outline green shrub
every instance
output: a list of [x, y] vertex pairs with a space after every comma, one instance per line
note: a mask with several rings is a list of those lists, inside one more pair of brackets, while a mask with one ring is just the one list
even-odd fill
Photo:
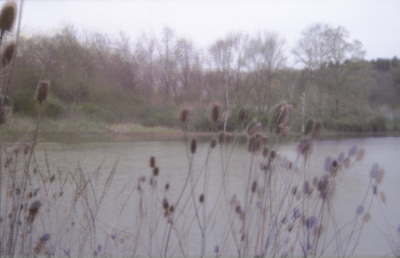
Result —
[[388, 120], [384, 117], [379, 115], [374, 117], [369, 121], [369, 124], [371, 131], [376, 132], [383, 132], [387, 131], [388, 128], [387, 127]]
[[113, 122], [117, 122], [117, 117], [111, 112], [98, 106], [93, 103], [89, 102], [85, 102], [78, 105], [78, 109], [84, 113], [84, 114], [93, 119], [98, 120], [99, 120], [111, 123]]
[[168, 108], [164, 110], [162, 109], [156, 109], [145, 112], [141, 115], [140, 120], [142, 125], [150, 127], [160, 126], [171, 127], [176, 127], [179, 125], [178, 120], [178, 111], [172, 108]]
[[55, 95], [50, 94], [50, 96], [47, 100], [47, 101], [43, 103], [42, 111], [42, 115], [48, 117], [55, 119], [53, 118], [58, 118], [63, 114], [65, 107], [65, 106], [64, 102], [54, 96]]
[[342, 116], [338, 118], [328, 117], [324, 118], [324, 127], [331, 130], [347, 132], [356, 132], [369, 131], [369, 127], [364, 123], [360, 122], [359, 118], [356, 116], [350, 114], [348, 115]]

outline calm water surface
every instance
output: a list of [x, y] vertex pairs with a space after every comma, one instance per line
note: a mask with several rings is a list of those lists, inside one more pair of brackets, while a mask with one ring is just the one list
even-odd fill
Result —
[[[392, 249], [387, 240], [397, 236], [397, 228], [400, 223], [400, 138], [384, 137], [386, 138], [356, 138], [340, 140], [323, 140], [315, 143], [309, 165], [311, 174], [321, 176], [324, 172], [324, 164], [327, 157], [337, 159], [342, 152], [346, 155], [351, 147], [355, 145], [359, 148], [365, 148], [366, 153], [362, 162], [357, 163], [340, 178], [340, 183], [337, 190], [334, 203], [338, 224], [343, 224], [353, 218], [357, 208], [361, 203], [369, 187], [369, 174], [372, 166], [376, 163], [385, 170], [385, 176], [383, 182], [378, 186], [378, 190], [385, 192], [387, 199], [386, 204], [376, 200], [371, 208], [371, 221], [365, 225], [356, 254], [388, 255], [392, 254]], [[46, 155], [50, 165], [56, 167], [64, 174], [75, 170], [79, 164], [89, 174], [101, 165], [100, 172], [106, 177], [117, 163], [117, 169], [110, 190], [111, 197], [103, 204], [104, 214], [102, 218], [106, 224], [113, 224], [114, 213], [105, 211], [114, 209], [124, 201], [117, 199], [121, 189], [129, 184], [133, 187], [137, 187], [137, 178], [144, 176], [148, 180], [151, 175], [151, 171], [149, 167], [149, 156], [156, 156], [156, 163], [160, 170], [158, 180], [159, 186], [170, 182], [172, 195], [177, 195], [185, 180], [188, 169], [188, 161], [186, 149], [182, 142], [177, 142], [104, 141], [58, 142], [41, 142], [37, 147], [36, 155], [38, 160]], [[240, 199], [243, 195], [250, 158], [245, 146], [238, 146], [232, 154], [229, 163], [229, 173], [230, 195], [236, 194]], [[217, 196], [219, 191], [221, 176], [221, 160], [227, 161], [228, 155], [222, 156], [216, 148], [212, 157], [210, 171], [211, 179], [209, 187], [209, 196]], [[194, 170], [200, 171], [206, 159], [208, 143], [200, 143], [194, 159]], [[296, 144], [287, 143], [280, 146], [277, 150], [280, 154], [281, 159], [296, 160]], [[132, 205], [117, 221], [122, 225], [131, 220], [130, 214], [134, 213], [136, 206]], [[217, 242], [218, 233], [209, 237]], [[193, 253], [199, 252], [195, 246]], [[192, 239], [197, 243], [200, 239]]]

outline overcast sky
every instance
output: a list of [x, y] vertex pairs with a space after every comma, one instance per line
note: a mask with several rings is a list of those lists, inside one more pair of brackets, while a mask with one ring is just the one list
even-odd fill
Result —
[[133, 40], [137, 39], [142, 33], [158, 35], [165, 26], [174, 30], [177, 36], [192, 40], [195, 46], [202, 49], [206, 49], [218, 39], [222, 39], [232, 32], [241, 32], [253, 34], [264, 31], [274, 32], [285, 38], [287, 54], [289, 58], [289, 63], [293, 62], [289, 51], [294, 47], [301, 36], [301, 32], [313, 24], [319, 22], [327, 23], [334, 27], [343, 26], [350, 32], [350, 41], [357, 39], [361, 41], [366, 51], [366, 59], [400, 57], [400, 0], [266, 0], [262, 1], [244, 0], [132, 0], [119, 1], [74, 0], [25, 0], [23, 10], [22, 31], [25, 35], [29, 35], [33, 32], [43, 33], [55, 33], [66, 25], [73, 25], [79, 30], [86, 30], [100, 32], [113, 36], [117, 36], [121, 30]]

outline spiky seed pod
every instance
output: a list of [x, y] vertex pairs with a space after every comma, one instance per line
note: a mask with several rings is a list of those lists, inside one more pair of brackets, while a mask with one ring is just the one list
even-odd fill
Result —
[[46, 80], [40, 80], [37, 86], [36, 92], [35, 99], [38, 100], [39, 104], [40, 104], [45, 100], [47, 99], [48, 94], [50, 85], [50, 81]]
[[275, 150], [272, 150], [270, 156], [270, 160], [273, 160], [276, 156], [277, 154]]
[[363, 223], [364, 221], [365, 223], [369, 222], [371, 218], [371, 215], [368, 211], [365, 215], [364, 213], [363, 219]]
[[169, 208], [169, 212], [172, 213], [174, 212], [174, 207], [172, 204]]
[[254, 180], [252, 186], [251, 190], [254, 194], [255, 193], [257, 188], [257, 182], [255, 181]]
[[0, 24], [1, 36], [3, 36], [5, 32], [6, 31], [10, 31], [15, 21], [15, 20], [17, 13], [17, 4], [14, 2], [7, 2], [3, 7], [0, 13]]
[[217, 140], [216, 139], [212, 139], [210, 143], [210, 146], [212, 149], [215, 148], [216, 144], [217, 144]]
[[197, 146], [197, 142], [196, 139], [192, 139], [191, 142], [191, 152], [193, 155], [196, 151]]
[[199, 198], [199, 202], [202, 203], [204, 202], [204, 194], [201, 194]]
[[168, 191], [170, 186], [168, 182], [165, 186], [165, 190]]
[[211, 120], [213, 123], [217, 123], [219, 121], [220, 113], [220, 106], [218, 104], [214, 104], [211, 109]]
[[13, 41], [12, 43], [8, 44], [3, 51], [2, 55], [1, 56], [1, 61], [3, 65], [3, 66], [7, 66], [11, 61], [14, 55], [16, 45]]
[[155, 166], [155, 158], [156, 157], [152, 156], [151, 155], [149, 163], [150, 167], [150, 168], [154, 168]]
[[380, 198], [383, 203], [386, 203], [386, 196], [384, 192], [382, 190], [380, 193]]
[[274, 115], [275, 126], [278, 127], [282, 127], [288, 122], [291, 106], [286, 104], [282, 104], [277, 110]]
[[322, 127], [322, 122], [320, 121], [316, 121], [313, 128], [312, 132], [311, 137], [314, 138], [314, 139], [319, 137]]
[[376, 184], [380, 184], [382, 181], [384, 176], [384, 172], [385, 173], [383, 168], [380, 168], [378, 171], [376, 178], [375, 176]]
[[263, 150], [263, 157], [267, 157], [268, 153], [268, 147], [264, 147]]
[[166, 210], [168, 210], [169, 206], [168, 200], [164, 198], [163, 201], [163, 208]]
[[187, 109], [183, 109], [180, 114], [180, 121], [183, 123], [187, 122], [188, 116], [189, 114], [187, 113], [189, 113]]
[[154, 167], [153, 170], [153, 174], [154, 176], [158, 176], [159, 172], [159, 168], [158, 167]]
[[356, 159], [357, 161], [361, 161], [363, 158], [365, 154], [365, 150], [366, 149], [362, 148], [358, 150], [356, 154]]
[[239, 120], [243, 122], [247, 120], [248, 120], [249, 112], [246, 108], [241, 108], [239, 112]]
[[29, 207], [28, 212], [29, 210], [29, 214], [27, 220], [30, 225], [34, 220], [41, 206], [41, 202], [39, 201], [34, 201]]
[[314, 119], [310, 118], [312, 119], [310, 119], [307, 121], [304, 133], [305, 135], [309, 135], [312, 131], [314, 126]]
[[335, 160], [334, 160], [331, 165], [330, 169], [330, 173], [333, 177], [335, 176], [338, 169], [338, 162]]

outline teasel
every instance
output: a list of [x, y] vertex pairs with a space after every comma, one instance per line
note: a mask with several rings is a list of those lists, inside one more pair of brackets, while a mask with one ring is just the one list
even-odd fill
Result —
[[199, 202], [202, 203], [204, 202], [204, 194], [201, 194], [199, 198]]
[[189, 113], [190, 112], [186, 109], [183, 109], [180, 114], [180, 120], [182, 123], [186, 123], [188, 119]]
[[313, 139], [318, 138], [322, 129], [322, 121], [316, 121], [314, 124], [313, 129], [311, 135], [311, 136]]
[[149, 163], [150, 167], [150, 168], [154, 168], [155, 166], [155, 158], [156, 157], [152, 156], [151, 155]]
[[279, 128], [283, 128], [285, 126], [289, 119], [290, 111], [292, 108], [292, 106], [288, 104], [281, 104], [281, 105], [276, 111], [274, 115], [274, 122], [275, 126]]
[[366, 149], [362, 148], [358, 150], [356, 154], [356, 159], [357, 161], [361, 161], [363, 158], [365, 154], [365, 150]]
[[197, 147], [197, 143], [196, 139], [192, 139], [190, 149], [191, 149], [191, 153], [194, 154], [196, 151]]
[[211, 120], [213, 123], [217, 123], [219, 121], [220, 115], [220, 105], [218, 104], [213, 104], [212, 108], [211, 109]]
[[8, 44], [3, 51], [1, 57], [1, 61], [3, 65], [3, 66], [7, 66], [11, 61], [13, 57], [15, 52], [16, 45], [13, 41], [12, 43]]
[[311, 118], [307, 121], [305, 129], [304, 134], [307, 135], [311, 134], [314, 126], [314, 119]]
[[380, 168], [378, 171], [376, 178], [375, 176], [376, 184], [380, 184], [382, 182], [384, 175], [385, 172], [383, 168]]
[[363, 222], [367, 223], [368, 222], [370, 221], [371, 217], [371, 216], [370, 212], [368, 212], [364, 214], [363, 218]]
[[257, 189], [257, 182], [255, 181], [253, 181], [251, 189], [252, 192], [255, 193]]
[[159, 168], [158, 167], [154, 167], [153, 170], [153, 174], [154, 176], [158, 176], [159, 172]]
[[34, 201], [29, 207], [28, 212], [29, 210], [29, 212], [27, 220], [29, 224], [33, 223], [34, 220], [41, 206], [41, 202], [39, 201]]
[[166, 210], [170, 209], [169, 208], [169, 204], [167, 199], [165, 198], [164, 197], [163, 201], [162, 205], [163, 203], [163, 208]]
[[213, 149], [214, 149], [217, 143], [217, 140], [214, 138], [213, 138], [210, 143], [210, 147]]
[[248, 121], [249, 111], [245, 108], [241, 108], [239, 112], [239, 120], [242, 122], [246, 121], [247, 119]]
[[385, 205], [386, 201], [386, 196], [384, 192], [382, 190], [380, 193], [380, 198], [381, 200]]
[[0, 23], [1, 39], [6, 31], [10, 31], [15, 21], [17, 13], [17, 4], [14, 2], [7, 2], [3, 7], [0, 13]]
[[50, 81], [48, 80], [40, 80], [37, 86], [35, 98], [39, 103], [40, 104], [45, 100], [47, 99], [48, 94], [50, 85]]

